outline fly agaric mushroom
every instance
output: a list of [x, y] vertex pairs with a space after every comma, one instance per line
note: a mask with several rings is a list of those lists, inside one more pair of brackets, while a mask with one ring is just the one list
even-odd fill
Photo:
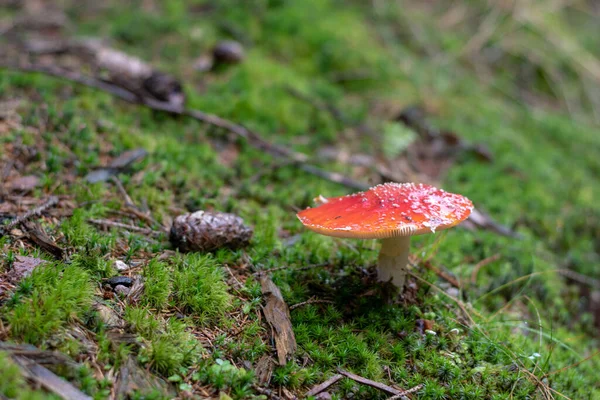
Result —
[[344, 238], [381, 239], [382, 245], [378, 260], [378, 280], [383, 281], [391, 281], [396, 286], [402, 288], [406, 278], [410, 240], [410, 236], [435, 232], [453, 227], [467, 218], [471, 212], [473, 206], [470, 200], [460, 195], [447, 192], [429, 185], [408, 183], [385, 183], [374, 187], [366, 191], [336, 198], [319, 198], [321, 205], [301, 211], [296, 215], [307, 228], [323, 235]]

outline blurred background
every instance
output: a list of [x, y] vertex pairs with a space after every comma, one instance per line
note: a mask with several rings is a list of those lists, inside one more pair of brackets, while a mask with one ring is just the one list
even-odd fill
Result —
[[[43, 225], [56, 242], [73, 255], [90, 253], [103, 262], [83, 268], [93, 286], [119, 272], [101, 263], [115, 258], [139, 263], [130, 276], [142, 276], [149, 282], [137, 302], [106, 300], [128, 324], [127, 333], [141, 337], [142, 350], [124, 343], [121, 356], [102, 348], [108, 330], [91, 324], [91, 300], [105, 295], [91, 291], [73, 316], [96, 336], [101, 350], [81, 351], [81, 339], [51, 339], [71, 325], [70, 312], [47, 317], [53, 328], [38, 332], [22, 321], [47, 312], [25, 307], [32, 292], [22, 288], [22, 297], [0, 304], [0, 338], [60, 350], [97, 369], [87, 387], [79, 377], [62, 375], [94, 397], [116, 396], [115, 387], [97, 382], [111, 381], [132, 353], [136, 364], [171, 382], [177, 395], [298, 398], [342, 367], [407, 389], [424, 383], [412, 398], [556, 398], [591, 399], [600, 394], [597, 355], [600, 319], [600, 2], [592, 0], [442, 1], [235, 0], [91, 1], [0, 0], [0, 141], [3, 166], [2, 215], [9, 220], [53, 195], [61, 196], [59, 211], [44, 216]], [[429, 183], [469, 197], [477, 209], [465, 224], [449, 233], [414, 240], [414, 267], [428, 284], [415, 280], [413, 297], [394, 307], [373, 297], [367, 271], [375, 262], [377, 245], [371, 242], [345, 242], [304, 232], [294, 215], [319, 195], [338, 196], [388, 181]], [[103, 218], [144, 228], [168, 230], [177, 214], [202, 208], [237, 213], [256, 229], [248, 251], [218, 251], [206, 261], [158, 259], [170, 245], [113, 230], [95, 232], [88, 220]], [[304, 305], [290, 315], [300, 350], [286, 365], [270, 366], [266, 379], [256, 367], [272, 346], [260, 315], [260, 289], [253, 273], [274, 269], [273, 278], [289, 305], [317, 298], [334, 305]], [[345, 379], [328, 398], [386, 398], [382, 392]], [[4, 258], [16, 253], [44, 257], [36, 246], [7, 234], [2, 240]], [[209, 279], [216, 303], [190, 301], [201, 292], [185, 292], [182, 282]], [[145, 217], [122, 214], [129, 201], [139, 206]], [[147, 326], [145, 311], [169, 328]], [[192, 276], [186, 262], [210, 269]], [[438, 291], [458, 300], [472, 322], [449, 300]], [[179, 344], [201, 341], [202, 353]], [[436, 339], [423, 335], [423, 325], [438, 332]], [[448, 332], [461, 328], [461, 340]], [[116, 176], [122, 189], [110, 182]]]

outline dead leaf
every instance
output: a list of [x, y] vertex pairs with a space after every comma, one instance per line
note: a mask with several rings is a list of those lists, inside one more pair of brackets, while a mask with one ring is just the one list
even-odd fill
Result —
[[21, 99], [4, 99], [0, 101], [0, 120], [9, 119], [17, 115], [17, 110], [21, 103]]
[[134, 163], [144, 158], [148, 153], [145, 149], [141, 148], [131, 150], [123, 153], [111, 161], [107, 166], [96, 169], [87, 174], [85, 178], [87, 182], [94, 183], [108, 181], [113, 176], [125, 171]]
[[254, 368], [255, 375], [258, 383], [262, 386], [269, 386], [275, 363], [272, 357], [268, 355], [263, 355], [259, 360]]
[[287, 361], [296, 351], [296, 342], [290, 318], [289, 310], [278, 287], [272, 281], [267, 275], [262, 275], [260, 279], [262, 293], [265, 300], [265, 305], [263, 308], [264, 315], [272, 329], [273, 338], [275, 342], [279, 365], [285, 365]]
[[52, 255], [57, 259], [62, 259], [64, 253], [63, 249], [54, 242], [44, 231], [40, 226], [34, 223], [27, 221], [21, 222], [21, 224], [28, 236], [28, 239], [41, 248]]
[[168, 398], [175, 398], [177, 394], [176, 390], [169, 383], [153, 374], [147, 370], [138, 365], [134, 357], [129, 356], [120, 368], [117, 380], [115, 384], [116, 399], [123, 399], [128, 398], [136, 392], [147, 393], [157, 390]]
[[222, 151], [220, 151], [218, 155], [220, 164], [225, 166], [231, 169], [235, 164], [239, 156], [240, 150], [238, 146], [234, 143], [226, 145]]
[[40, 265], [47, 261], [37, 258], [24, 256], [20, 256], [16, 256], [16, 260], [13, 264], [13, 267], [7, 274], [9, 281], [13, 284], [17, 283], [24, 278], [30, 275], [35, 268]]
[[6, 183], [6, 187], [9, 191], [16, 192], [26, 193], [31, 191], [40, 185], [41, 182], [39, 177], [32, 175], [27, 176], [22, 176], [11, 180]]

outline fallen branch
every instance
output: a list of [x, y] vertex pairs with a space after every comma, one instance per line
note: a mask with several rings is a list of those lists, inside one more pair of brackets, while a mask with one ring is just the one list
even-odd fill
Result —
[[286, 147], [275, 145], [265, 140], [257, 133], [241, 125], [217, 116], [197, 110], [189, 109], [183, 110], [176, 105], [151, 98], [140, 96], [119, 86], [74, 72], [53, 66], [37, 65], [24, 65], [7, 62], [0, 62], [0, 68], [21, 72], [41, 73], [73, 82], [107, 92], [129, 103], [143, 105], [153, 110], [166, 112], [175, 115], [184, 115], [205, 123], [224, 129], [246, 140], [254, 147], [267, 153], [276, 158], [289, 159], [303, 171], [333, 182], [355, 189], [364, 190], [369, 186], [338, 173], [327, 171], [306, 163], [310, 160], [306, 154], [293, 151]]
[[320, 384], [315, 386], [305, 394], [305, 397], [314, 396], [322, 392], [340, 380], [343, 379], [343, 375], [339, 374], [337, 374]]
[[329, 300], [315, 299], [309, 299], [309, 300], [292, 305], [289, 308], [290, 311], [302, 306], [312, 304], [335, 304], [334, 302]]
[[94, 219], [89, 219], [88, 222], [98, 226], [112, 228], [120, 228], [128, 231], [140, 233], [148, 235], [156, 236], [160, 236], [163, 232], [156, 231], [148, 228], [143, 228], [132, 225], [117, 222], [108, 220], [100, 219], [102, 220]]
[[338, 372], [342, 375], [359, 383], [378, 389], [387, 393], [395, 396], [400, 395], [405, 391], [399, 390], [392, 387], [360, 376], [344, 370], [338, 368]]
[[600, 280], [595, 278], [584, 275], [568, 269], [560, 269], [556, 271], [561, 275], [571, 280], [581, 284], [589, 286], [595, 288], [600, 289]]
[[59, 200], [57, 196], [51, 196], [48, 200], [39, 206], [26, 212], [25, 214], [16, 218], [8, 224], [2, 228], [5, 232], [9, 232], [13, 228], [17, 226], [31, 218], [39, 215], [48, 209], [58, 204]]
[[135, 204], [131, 198], [126, 191], [121, 181], [115, 176], [109, 178], [115, 185], [117, 189], [123, 198], [125, 203], [126, 208], [135, 216], [140, 219], [151, 225], [160, 227], [160, 231], [166, 232], [169, 230], [163, 226], [157, 221], [149, 215], [145, 213], [139, 208]]

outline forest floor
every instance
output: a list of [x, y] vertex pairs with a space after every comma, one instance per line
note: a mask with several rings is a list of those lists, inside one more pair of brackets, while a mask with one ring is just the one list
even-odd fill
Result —
[[[596, 35], [600, 10], [594, 2], [442, 2], [225, 0], [101, 2], [83, 1], [0, 1], [0, 293], [0, 398], [180, 398], [289, 399], [311, 397], [322, 399], [600, 399], [600, 239], [600, 36]], [[471, 198], [478, 212], [475, 218], [452, 230], [413, 238], [411, 276], [405, 294], [392, 293], [374, 278], [378, 242], [330, 238], [306, 230], [295, 216], [318, 196], [338, 196], [387, 181], [429, 183]], [[176, 216], [200, 209], [238, 214], [255, 233], [246, 247], [182, 253], [169, 242], [169, 231]], [[158, 101], [136, 82], [135, 67], [164, 71], [168, 103]], [[129, 57], [122, 74], [107, 62], [99, 66], [99, 48], [116, 50]], [[224, 51], [237, 62], [218, 62], [211, 49], [222, 40], [237, 40], [244, 52], [229, 43]], [[282, 328], [290, 320], [294, 336], [278, 348]], [[283, 303], [263, 288], [273, 283], [281, 290]], [[179, 96], [185, 94], [185, 108], [210, 113], [181, 112]], [[284, 316], [274, 322], [267, 317], [272, 306]], [[105, 39], [98, 48], [81, 38]], [[170, 76], [181, 82], [183, 93], [178, 92]]]

